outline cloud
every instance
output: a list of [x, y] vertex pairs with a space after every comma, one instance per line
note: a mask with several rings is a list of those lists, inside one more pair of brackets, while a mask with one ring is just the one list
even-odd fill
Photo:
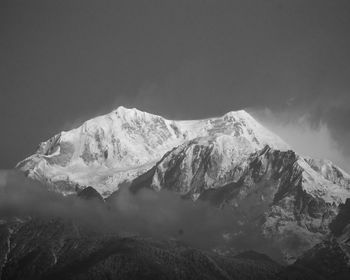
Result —
[[232, 230], [234, 225], [232, 213], [229, 209], [221, 210], [203, 202], [194, 203], [189, 200], [184, 200], [178, 195], [169, 191], [157, 192], [144, 189], [135, 194], [131, 193], [127, 187], [122, 188], [114, 199], [109, 201], [108, 206], [98, 201], [80, 199], [75, 196], [65, 197], [57, 193], [48, 190], [47, 186], [26, 178], [22, 173], [15, 171], [3, 171], [0, 175], [1, 180], [0, 191], [0, 214], [5, 215], [33, 216], [48, 217], [54, 216], [78, 221], [99, 231], [105, 231], [117, 233], [132, 233], [163, 238], [168, 237], [178, 238], [201, 247], [207, 248], [224, 241], [219, 233]]
[[[0, 175], [1, 180], [0, 191], [0, 214], [1, 218], [12, 217], [26, 217], [31, 216], [45, 218], [57, 217], [78, 223], [91, 229], [95, 232], [129, 235], [138, 235], [160, 239], [175, 239], [183, 242], [188, 245], [207, 250], [218, 248], [235, 252], [242, 250], [254, 250], [271, 254], [277, 258], [276, 253], [270, 243], [263, 239], [259, 231], [245, 229], [238, 225], [239, 218], [230, 206], [222, 209], [214, 207], [208, 203], [203, 201], [192, 202], [181, 198], [178, 194], [168, 191], [157, 192], [144, 189], [132, 194], [127, 187], [122, 188], [116, 196], [107, 203], [103, 203], [97, 200], [87, 200], [72, 196], [65, 197], [57, 193], [49, 191], [47, 187], [24, 177], [22, 173], [15, 171], [2, 171]], [[239, 236], [239, 238], [233, 239], [227, 236]], [[249, 232], [249, 234], [242, 234], [242, 232]]]
[[341, 145], [334, 136], [334, 129], [331, 129], [329, 124], [320, 118], [314, 119], [314, 114], [306, 114], [301, 112], [295, 111], [292, 112], [287, 110], [284, 111], [274, 112], [267, 108], [263, 109], [256, 109], [250, 109], [253, 115], [264, 125], [277, 134], [288, 143], [290, 144], [295, 151], [304, 156], [310, 156], [316, 158], [328, 159], [350, 172], [350, 158]]

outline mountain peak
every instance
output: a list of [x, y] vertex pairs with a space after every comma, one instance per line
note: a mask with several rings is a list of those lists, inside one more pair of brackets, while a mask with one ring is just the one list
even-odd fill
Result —
[[19, 168], [27, 172], [29, 176], [54, 182], [64, 181], [64, 185], [91, 185], [100, 192], [106, 194], [117, 189], [119, 183], [132, 179], [151, 167], [169, 151], [178, 146], [194, 139], [206, 145], [213, 141], [215, 142], [219, 153], [225, 153], [226, 146], [245, 153], [253, 152], [267, 145], [277, 149], [289, 149], [288, 145], [276, 135], [270, 132], [256, 121], [250, 114], [243, 110], [229, 112], [221, 117], [198, 120], [185, 120], [181, 121], [171, 120], [133, 108], [128, 108], [120, 106], [112, 112], [86, 121], [83, 125], [77, 128], [60, 134], [40, 144], [41, 149], [36, 153], [20, 163]]
[[133, 120], [137, 119], [141, 119], [146, 121], [150, 121], [155, 118], [160, 118], [160, 116], [143, 111], [140, 110], [136, 108], [128, 108], [123, 106], [119, 106], [116, 110], [113, 111], [109, 114], [115, 115], [127, 122]]
[[135, 108], [129, 108], [122, 106], [118, 106], [120, 107], [116, 107], [118, 108], [114, 110], [114, 112], [123, 114], [127, 113], [136, 112], [140, 112], [144, 113], [144, 112], [139, 110]]
[[258, 123], [258, 121], [249, 113], [245, 110], [241, 109], [243, 110], [232, 111], [228, 112], [227, 113], [223, 115], [223, 118], [228, 120], [229, 119], [234, 120], [232, 121], [239, 120], [244, 120], [250, 123], [254, 122]]
[[224, 114], [227, 115], [233, 115], [248, 116], [246, 115], [250, 116], [250, 115], [246, 110], [242, 109], [239, 110], [226, 112], [228, 113]]

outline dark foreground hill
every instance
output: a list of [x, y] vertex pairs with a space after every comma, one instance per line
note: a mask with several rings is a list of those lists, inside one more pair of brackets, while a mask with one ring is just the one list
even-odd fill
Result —
[[122, 237], [115, 235], [97, 234], [71, 223], [56, 219], [48, 220], [33, 219], [25, 222], [17, 220], [3, 224], [0, 229], [1, 249], [1, 280], [30, 279], [91, 279], [98, 280], [107, 279], [224, 279], [273, 279], [276, 274], [281, 271], [282, 267], [267, 257], [256, 253], [250, 252], [236, 256], [221, 256], [215, 253], [203, 251], [189, 247], [176, 241], [161, 241], [138, 237]]
[[328, 240], [317, 245], [306, 253], [291, 266], [283, 266], [275, 262], [265, 255], [250, 251], [244, 252], [234, 256], [229, 254], [223, 255], [190, 247], [176, 240], [159, 240], [137, 236], [121, 236], [96, 232], [72, 222], [61, 219], [19, 219], [3, 220], [0, 229], [0, 256], [1, 280], [34, 279], [98, 280], [111, 279], [210, 279], [262, 279], [277, 280], [306, 279], [310, 280], [335, 279], [341, 280], [349, 279], [350, 274], [349, 263], [349, 221], [345, 221], [344, 212], [350, 210], [343, 207], [341, 213], [342, 217], [335, 221], [343, 224], [337, 226], [338, 232], [330, 236]]

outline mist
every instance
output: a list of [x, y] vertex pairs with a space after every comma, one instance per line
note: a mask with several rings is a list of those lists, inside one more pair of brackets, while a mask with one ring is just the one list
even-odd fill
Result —
[[344, 148], [340, 144], [335, 138], [328, 124], [321, 120], [315, 121], [310, 114], [302, 113], [298, 110], [292, 111], [287, 110], [283, 111], [276, 111], [272, 112], [269, 108], [260, 109], [250, 108], [249, 112], [266, 127], [281, 137], [284, 141], [290, 145], [292, 149], [302, 156], [308, 156], [319, 159], [326, 159], [330, 160], [335, 164], [339, 166], [343, 169], [348, 172], [350, 171], [350, 158], [348, 154], [344, 152]]
[[217, 208], [206, 202], [202, 201], [193, 202], [190, 200], [181, 198], [178, 194], [168, 191], [157, 192], [147, 189], [143, 189], [135, 193], [129, 191], [128, 187], [123, 187], [114, 198], [106, 202], [95, 199], [86, 200], [75, 196], [65, 196], [49, 190], [47, 186], [27, 178], [19, 171], [9, 170], [0, 172], [0, 218], [5, 219], [13, 217], [27, 218], [31, 217], [46, 218], [58, 218], [78, 224], [98, 234], [114, 234], [122, 236], [135, 236], [150, 237], [159, 240], [176, 240], [193, 247], [208, 250], [217, 250], [228, 253], [236, 253], [247, 250], [253, 250], [267, 254], [276, 259], [280, 257], [279, 252], [272, 244], [268, 243], [252, 225], [248, 225], [243, 228], [239, 224], [239, 220], [231, 207]]

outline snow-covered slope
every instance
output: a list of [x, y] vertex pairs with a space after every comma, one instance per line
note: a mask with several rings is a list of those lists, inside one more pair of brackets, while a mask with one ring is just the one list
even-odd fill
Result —
[[[58, 190], [66, 193], [73, 192], [76, 186], [92, 186], [105, 196], [116, 190], [119, 184], [125, 181], [130, 181], [152, 167], [168, 151], [193, 139], [204, 138], [196, 141], [210, 141], [215, 138], [216, 149], [225, 153], [243, 156], [262, 148], [267, 144], [277, 149], [285, 149], [289, 147], [280, 138], [263, 127], [245, 111], [230, 112], [221, 117], [202, 120], [180, 121], [168, 120], [160, 116], [151, 114], [134, 109], [120, 107], [110, 113], [87, 121], [81, 126], [73, 130], [61, 132], [40, 145], [36, 153], [19, 163], [16, 167], [26, 172], [31, 177], [51, 184]], [[225, 169], [233, 165], [228, 163]]]

